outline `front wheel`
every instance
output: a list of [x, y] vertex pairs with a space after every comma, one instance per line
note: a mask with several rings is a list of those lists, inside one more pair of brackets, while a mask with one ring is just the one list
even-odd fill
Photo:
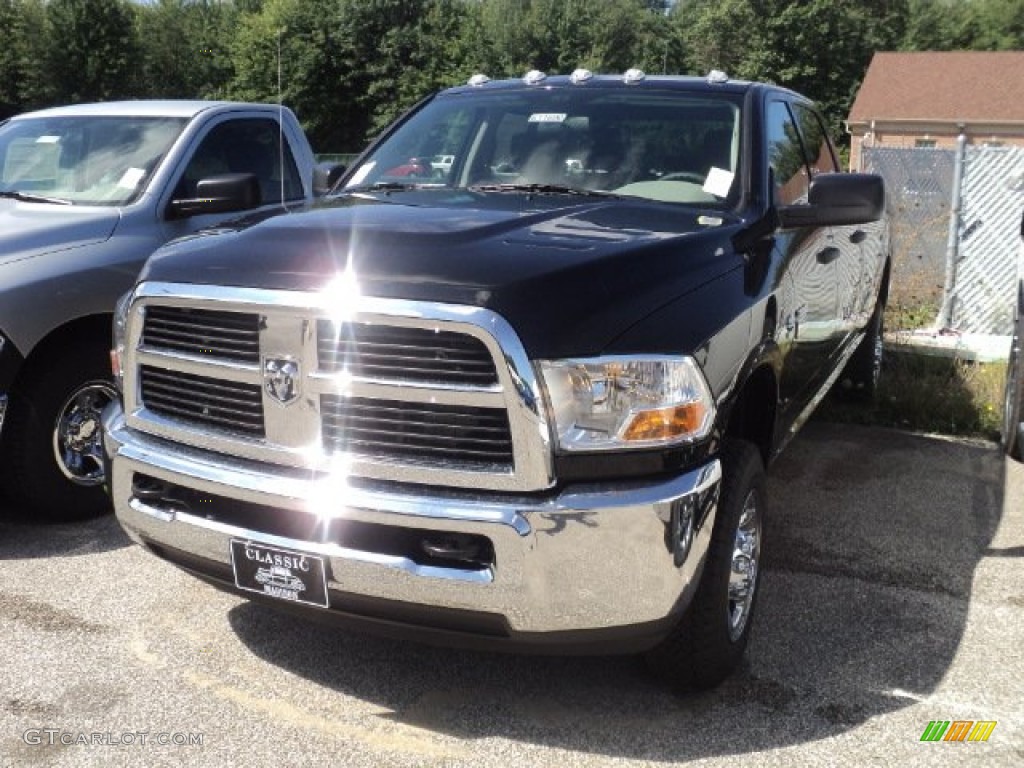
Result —
[[78, 346], [35, 365], [13, 391], [3, 437], [4, 472], [3, 481], [8, 495], [18, 506], [40, 518], [52, 521], [78, 520], [94, 516], [110, 509], [110, 503], [103, 486], [105, 480], [100, 416], [103, 408], [117, 396], [106, 363], [106, 350], [95, 343]]
[[671, 632], [661, 643], [646, 654], [647, 665], [652, 672], [676, 688], [687, 690], [704, 690], [716, 686], [736, 669], [742, 660], [750, 633], [760, 585], [765, 511], [765, 477], [760, 453], [752, 444], [741, 441], [726, 441], [721, 456], [723, 477], [715, 524], [702, 578], [692, 602]]

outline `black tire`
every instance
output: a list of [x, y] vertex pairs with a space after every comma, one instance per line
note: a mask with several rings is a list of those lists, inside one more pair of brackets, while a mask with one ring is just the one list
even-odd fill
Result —
[[[723, 477], [715, 525], [702, 578], [692, 602], [669, 635], [646, 654], [645, 660], [650, 671], [678, 690], [705, 690], [716, 686], [738, 667], [744, 654], [753, 622], [761, 577], [765, 504], [765, 477], [760, 453], [752, 444], [741, 441], [726, 441], [721, 456]], [[748, 540], [749, 590], [743, 598], [739, 598], [742, 574], [733, 570], [734, 558], [739, 566], [743, 558], [737, 558], [738, 532], [752, 515], [754, 538]], [[734, 575], [737, 589], [732, 589]]]
[[1001, 443], [1006, 455], [1018, 460], [1024, 460], [1024, 358], [1021, 351], [1021, 344], [1024, 339], [1024, 282], [1018, 286], [1017, 304], [1014, 322], [1014, 329], [1008, 361], [1004, 397], [1003, 421]]
[[879, 300], [868, 324], [865, 335], [847, 364], [839, 380], [841, 394], [847, 398], [862, 401], [870, 401], [875, 397], [881, 373], [884, 348], [884, 302]]
[[[2, 460], [4, 489], [20, 517], [52, 522], [87, 519], [111, 510], [110, 500], [103, 486], [102, 437], [97, 412], [115, 395], [106, 348], [96, 343], [78, 344], [67, 347], [61, 355], [36, 362], [18, 382], [12, 392], [3, 432]], [[59, 436], [57, 432], [59, 419], [68, 428]], [[67, 459], [61, 462], [58, 452]]]

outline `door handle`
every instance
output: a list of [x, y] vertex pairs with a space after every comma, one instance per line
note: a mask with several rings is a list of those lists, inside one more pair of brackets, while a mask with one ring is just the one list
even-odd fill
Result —
[[836, 260], [841, 254], [840, 250], [836, 247], [832, 246], [828, 246], [817, 253], [816, 258], [819, 263], [825, 265], [829, 264]]

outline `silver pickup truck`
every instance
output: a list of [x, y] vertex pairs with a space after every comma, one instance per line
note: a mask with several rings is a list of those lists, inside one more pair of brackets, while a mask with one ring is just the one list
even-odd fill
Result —
[[313, 198], [315, 157], [293, 112], [275, 105], [193, 101], [131, 101], [61, 107], [21, 115], [0, 123], [0, 478], [12, 503], [42, 518], [67, 519], [87, 516], [109, 508], [101, 454], [100, 410], [115, 396], [110, 374], [109, 343], [112, 314], [117, 298], [131, 287], [144, 260], [161, 244], [239, 216], [238, 210], [271, 210]]

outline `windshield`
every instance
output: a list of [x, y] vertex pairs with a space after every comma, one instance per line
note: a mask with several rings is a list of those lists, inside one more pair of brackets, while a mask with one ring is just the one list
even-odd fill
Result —
[[345, 189], [427, 187], [484, 191], [571, 192], [612, 193], [668, 202], [724, 207], [736, 195], [740, 138], [740, 96], [728, 93], [691, 93], [642, 89], [567, 88], [451, 93], [436, 98], [378, 146], [346, 181]]
[[183, 118], [152, 117], [68, 116], [11, 120], [0, 127], [0, 195], [19, 197], [25, 199], [87, 205], [121, 205], [131, 202], [141, 194], [157, 164], [187, 123]]

